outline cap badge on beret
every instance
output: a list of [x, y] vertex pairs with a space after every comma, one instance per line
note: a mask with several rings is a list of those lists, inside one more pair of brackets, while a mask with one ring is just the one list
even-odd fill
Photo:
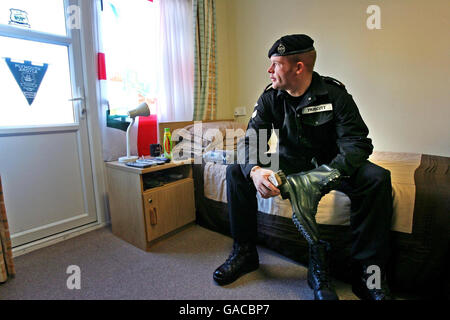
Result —
[[279, 56], [283, 56], [303, 53], [308, 52], [314, 50], [314, 45], [313, 47], [314, 40], [308, 36], [304, 34], [294, 34], [290, 35], [284, 36], [279, 39], [273, 44], [268, 53], [269, 58], [274, 55]]
[[284, 54], [286, 50], [285, 46], [281, 43], [280, 43], [277, 48], [277, 50], [278, 54], [282, 55]]

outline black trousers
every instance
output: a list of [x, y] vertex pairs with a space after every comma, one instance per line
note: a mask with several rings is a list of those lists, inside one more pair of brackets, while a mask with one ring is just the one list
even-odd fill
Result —
[[[352, 234], [351, 258], [356, 262], [367, 263], [367, 262], [385, 265], [390, 253], [390, 230], [393, 211], [393, 205], [391, 179], [389, 171], [370, 162], [366, 161], [351, 177], [344, 179], [336, 190], [343, 192], [351, 199], [351, 205], [350, 226]], [[231, 233], [234, 239], [239, 242], [256, 242], [257, 236], [257, 206], [256, 189], [252, 180], [244, 177], [239, 164], [228, 165], [226, 174], [228, 209], [231, 227]]]

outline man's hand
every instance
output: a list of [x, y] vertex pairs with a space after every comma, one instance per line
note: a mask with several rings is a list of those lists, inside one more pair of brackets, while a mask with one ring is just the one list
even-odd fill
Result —
[[257, 167], [251, 171], [250, 175], [257, 190], [263, 198], [267, 199], [268, 198], [280, 195], [280, 190], [273, 185], [268, 179], [270, 175], [274, 173], [273, 171]]

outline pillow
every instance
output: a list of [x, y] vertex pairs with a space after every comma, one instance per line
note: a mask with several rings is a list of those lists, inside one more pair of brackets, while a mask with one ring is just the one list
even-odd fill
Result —
[[237, 150], [238, 141], [245, 136], [246, 124], [232, 121], [219, 121], [215, 122], [197, 122], [180, 129], [173, 130], [172, 139], [174, 143], [173, 153], [179, 153], [185, 155], [197, 156], [213, 150]]
[[236, 149], [237, 141], [245, 135], [247, 125], [243, 123], [228, 121], [218, 121], [216, 122], [197, 122], [180, 129], [175, 130], [172, 136], [172, 139], [177, 142], [186, 139], [194, 143], [201, 144], [207, 151], [215, 149]]

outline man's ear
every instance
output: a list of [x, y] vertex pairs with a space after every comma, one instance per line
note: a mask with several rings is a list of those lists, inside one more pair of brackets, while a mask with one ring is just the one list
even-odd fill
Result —
[[298, 74], [302, 73], [305, 69], [305, 66], [303, 62], [299, 61], [298, 60], [296, 67], [297, 67], [296, 72]]

